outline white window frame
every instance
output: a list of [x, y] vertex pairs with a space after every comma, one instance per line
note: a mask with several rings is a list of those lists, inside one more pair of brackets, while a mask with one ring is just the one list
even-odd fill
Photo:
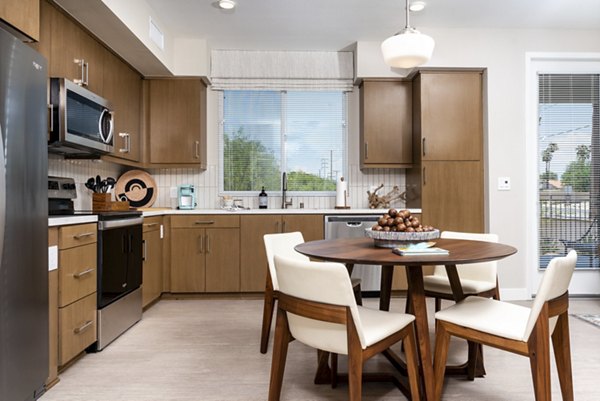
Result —
[[[538, 73], [556, 74], [565, 73], [600, 74], [600, 53], [551, 53], [527, 52], [526, 57], [525, 97], [526, 101], [526, 207], [527, 224], [525, 258], [528, 267], [527, 282], [528, 293], [535, 296], [543, 271], [539, 266], [539, 238], [538, 219], [539, 213], [538, 178], [538, 150], [537, 146], [538, 114]], [[598, 270], [578, 270], [574, 276], [569, 290], [571, 294], [597, 294], [597, 290], [592, 286], [597, 280]]]
[[[242, 197], [255, 196], [257, 191], [224, 191], [224, 161], [223, 154], [224, 146], [223, 142], [224, 128], [224, 91], [219, 91], [218, 100], [218, 106], [219, 120], [218, 127], [218, 147], [219, 169], [218, 196], [228, 195], [236, 197]], [[345, 177], [347, 176], [349, 162], [348, 159], [348, 92], [344, 91], [342, 93], [343, 98], [342, 121], [343, 128], [342, 151], [343, 162], [340, 176]], [[336, 196], [336, 191], [287, 191], [287, 196], [306, 197], [319, 197]], [[285, 125], [285, 115], [282, 115], [281, 133], [282, 137], [281, 145], [281, 149], [283, 172], [286, 166], [285, 153], [285, 141], [283, 140]], [[265, 191], [270, 196], [280, 196], [282, 192]], [[285, 90], [267, 89], [271, 91], [290, 92]], [[281, 108], [285, 110], [284, 103]], [[301, 90], [306, 93], [309, 90]], [[286, 96], [282, 100], [286, 102]]]

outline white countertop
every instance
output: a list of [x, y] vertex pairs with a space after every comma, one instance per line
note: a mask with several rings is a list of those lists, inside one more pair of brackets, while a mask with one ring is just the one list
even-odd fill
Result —
[[[202, 214], [213, 215], [231, 215], [235, 214], [240, 215], [282, 214], [312, 214], [335, 215], [359, 215], [363, 214], [372, 215], [381, 215], [388, 209], [239, 209], [235, 210], [211, 209], [201, 209], [181, 210], [161, 208], [151, 209], [142, 210], [144, 217], [168, 215], [198, 215]], [[48, 219], [48, 227], [97, 222], [97, 216], [91, 215], [83, 216], [53, 216]], [[413, 213], [421, 213], [421, 209], [407, 209]]]
[[86, 215], [84, 216], [53, 216], [48, 218], [48, 226], [50, 227], [67, 225], [78, 224], [92, 223], [98, 221], [97, 216], [93, 215]]
[[[298, 208], [294, 209], [238, 209], [234, 210], [214, 209], [202, 209], [180, 210], [172, 209], [142, 210], [145, 217], [165, 215], [196, 214], [230, 214], [249, 215], [272, 214], [312, 214], [335, 215], [341, 215], [380, 214], [384, 214], [387, 209], [303, 209]], [[407, 209], [413, 213], [421, 213], [421, 209]]]

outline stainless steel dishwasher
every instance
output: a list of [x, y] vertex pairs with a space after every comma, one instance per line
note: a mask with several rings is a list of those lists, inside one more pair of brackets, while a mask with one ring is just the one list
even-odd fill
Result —
[[[364, 232], [365, 228], [372, 227], [380, 216], [378, 213], [373, 215], [324, 215], [325, 235], [325, 239], [348, 238], [357, 238], [365, 236]], [[358, 264], [353, 267], [352, 278], [358, 278], [362, 279], [361, 288], [364, 296], [378, 296], [380, 290], [381, 266], [365, 265]]]

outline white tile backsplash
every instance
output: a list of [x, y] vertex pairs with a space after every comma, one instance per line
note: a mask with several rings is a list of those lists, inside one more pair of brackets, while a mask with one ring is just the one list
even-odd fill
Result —
[[[208, 165], [207, 170], [203, 171], [196, 169], [151, 169], [147, 170], [155, 179], [158, 189], [157, 199], [153, 207], [168, 207], [172, 208], [177, 206], [177, 199], [170, 198], [170, 188], [186, 184], [190, 184], [196, 187], [198, 209], [209, 209], [221, 207], [220, 202], [217, 165]], [[59, 156], [49, 155], [49, 175], [69, 177], [74, 178], [77, 185], [78, 198], [74, 200], [75, 208], [79, 210], [91, 209], [91, 192], [84, 185], [88, 178], [99, 175], [103, 178], [111, 176], [117, 179], [123, 173], [132, 168], [98, 160], [66, 160]], [[349, 174], [348, 185], [349, 191], [348, 204], [353, 208], [368, 208], [368, 198], [366, 192], [383, 183], [384, 187], [378, 193], [383, 195], [391, 191], [394, 185], [398, 185], [403, 192], [405, 188], [405, 177], [404, 170], [376, 169], [361, 171], [358, 165], [352, 164], [348, 167]], [[301, 201], [305, 208], [316, 209], [324, 209], [335, 208], [335, 196], [323, 197], [299, 197], [293, 196], [293, 208], [298, 208]], [[258, 208], [258, 190], [256, 196], [238, 197], [244, 206], [254, 209]], [[268, 208], [281, 208], [281, 196], [270, 195], [268, 204]], [[403, 207], [403, 203], [399, 200], [394, 206]]]

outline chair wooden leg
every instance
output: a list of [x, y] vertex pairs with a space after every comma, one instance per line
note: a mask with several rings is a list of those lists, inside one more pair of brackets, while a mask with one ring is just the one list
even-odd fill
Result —
[[286, 312], [282, 310], [278, 310], [275, 333], [270, 380], [268, 401], [279, 401], [281, 392], [286, 359], [287, 355], [288, 345], [292, 338], [289, 329]]
[[338, 370], [337, 372], [338, 364], [338, 354], [332, 352], [330, 357], [331, 363], [331, 385], [332, 389], [337, 387], [338, 379]]
[[545, 305], [532, 332], [528, 341], [530, 364], [536, 401], [550, 401], [551, 399], [549, 343], [548, 312], [548, 307]]
[[564, 313], [559, 315], [555, 329], [552, 335], [552, 340], [555, 357], [563, 401], [574, 401], [572, 373], [569, 332], [568, 313]]
[[435, 312], [439, 312], [441, 309], [441, 303], [442, 299], [437, 297], [435, 297]]
[[362, 298], [362, 293], [361, 286], [362, 285], [358, 284], [357, 285], [353, 287], [354, 294], [357, 305], [361, 306], [363, 305]]
[[441, 322], [437, 321], [436, 324], [436, 334], [434, 356], [434, 365], [435, 393], [434, 401], [438, 401], [441, 399], [444, 381], [450, 335]]
[[275, 294], [272, 285], [271, 278], [269, 273], [267, 273], [266, 283], [264, 297], [263, 316], [261, 334], [260, 351], [263, 355], [267, 352], [270, 332], [274, 310], [275, 302]]
[[348, 373], [349, 395], [349, 401], [360, 401], [362, 392], [362, 382], [363, 360], [363, 352], [359, 337], [349, 309], [348, 307], [347, 339], [348, 355]]
[[496, 286], [492, 298], [496, 300], [500, 300], [500, 294], [498, 278], [496, 276]]
[[408, 335], [403, 339], [402, 343], [404, 346], [406, 362], [408, 373], [408, 378], [411, 397], [411, 401], [418, 401], [421, 399], [420, 394], [420, 387], [418, 363], [417, 356], [416, 341], [414, 331], [414, 325], [409, 331]]

